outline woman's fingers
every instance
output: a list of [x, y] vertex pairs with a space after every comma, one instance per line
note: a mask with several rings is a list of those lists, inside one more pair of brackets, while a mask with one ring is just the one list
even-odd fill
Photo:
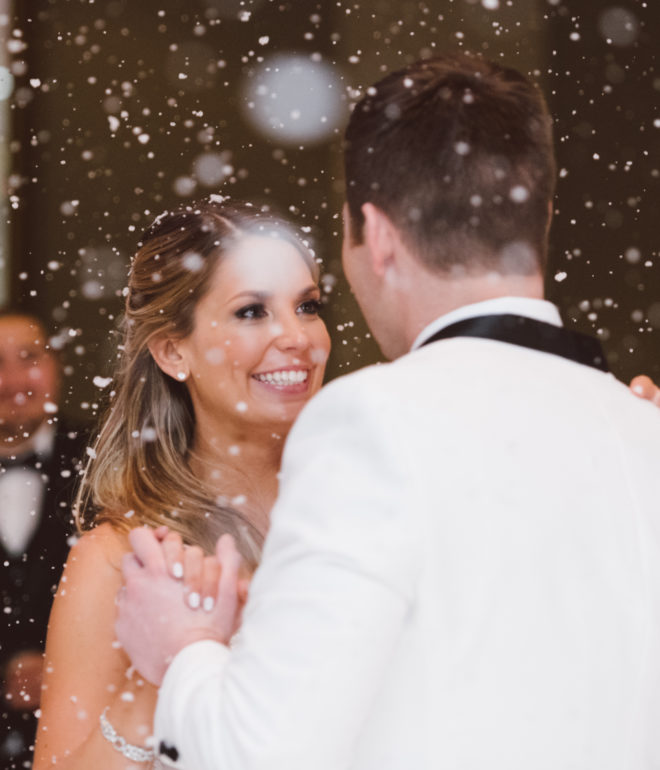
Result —
[[204, 555], [202, 549], [197, 546], [189, 546], [184, 549], [183, 558], [183, 579], [188, 605], [193, 609], [199, 608], [201, 604]]
[[251, 581], [251, 578], [247, 577], [242, 577], [238, 579], [237, 589], [237, 593], [238, 599], [240, 604], [243, 605], [247, 602], [248, 594]]
[[202, 608], [208, 612], [212, 611], [216, 603], [218, 587], [221, 571], [220, 565], [214, 556], [206, 556], [203, 562], [203, 572], [201, 584]]
[[146, 537], [141, 533], [131, 541], [138, 539], [140, 547], [140, 555], [131, 554], [123, 564], [125, 577], [143, 566], [140, 556], [148, 563], [160, 562], [168, 574], [182, 581], [187, 604], [193, 609], [201, 607], [208, 612], [213, 611], [222, 595], [223, 599], [223, 616], [235, 617], [245, 603], [250, 581], [242, 567], [242, 560], [232, 537], [226, 534], [218, 542], [215, 556], [205, 556], [200, 547], [184, 545], [181, 536], [165, 527], [160, 527]]
[[168, 531], [161, 541], [161, 545], [166, 563], [166, 567], [169, 574], [178, 579], [182, 578], [184, 574], [184, 548], [181, 536], [177, 532]]
[[169, 532], [169, 527], [166, 525], [161, 525], [154, 530], [154, 533], [157, 539], [160, 543], [164, 539]]
[[133, 552], [126, 552], [122, 558], [122, 571], [124, 582], [120, 589], [120, 593], [125, 590], [125, 585], [126, 581], [138, 575], [144, 567]]
[[155, 574], [166, 571], [166, 567], [165, 560], [161, 545], [155, 537], [153, 529], [145, 526], [141, 526], [131, 530], [128, 536], [133, 552], [139, 563], [151, 572]]

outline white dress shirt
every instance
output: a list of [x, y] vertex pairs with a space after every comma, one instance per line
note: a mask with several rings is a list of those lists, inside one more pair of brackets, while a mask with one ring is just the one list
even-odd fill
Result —
[[[0, 541], [7, 552], [14, 557], [18, 557], [26, 551], [39, 523], [40, 513], [45, 493], [45, 484], [42, 472], [34, 468], [17, 466], [7, 468], [0, 476], [0, 499], [3, 503], [0, 507]], [[54, 428], [44, 423], [27, 442], [21, 444], [18, 456], [34, 452], [40, 457], [47, 458], [52, 450], [54, 439]]]

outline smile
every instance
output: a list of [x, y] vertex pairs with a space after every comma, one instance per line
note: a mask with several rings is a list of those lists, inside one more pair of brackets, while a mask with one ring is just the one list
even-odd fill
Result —
[[309, 373], [308, 370], [281, 370], [277, 371], [252, 375], [258, 381], [274, 385], [285, 386], [298, 385], [307, 381]]

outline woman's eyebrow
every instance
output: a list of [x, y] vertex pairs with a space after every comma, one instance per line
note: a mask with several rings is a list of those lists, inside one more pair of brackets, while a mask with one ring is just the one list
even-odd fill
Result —
[[247, 290], [239, 293], [230, 298], [230, 302], [242, 297], [250, 298], [262, 302], [267, 300], [273, 295], [263, 291]]
[[307, 287], [300, 292], [298, 296], [303, 297], [319, 293], [320, 289], [316, 284], [312, 284]]

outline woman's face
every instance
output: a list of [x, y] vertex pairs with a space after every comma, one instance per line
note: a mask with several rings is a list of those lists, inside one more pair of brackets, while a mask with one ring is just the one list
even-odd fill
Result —
[[189, 375], [187, 383], [195, 409], [198, 427], [205, 420], [221, 424], [227, 436], [231, 427], [239, 436], [251, 427], [276, 431], [288, 428], [305, 404], [320, 389], [330, 346], [329, 334], [319, 316], [320, 292], [302, 255], [291, 243], [275, 237], [248, 235], [243, 237], [222, 258], [212, 278], [211, 287], [196, 308], [194, 330], [179, 346], [186, 363]]

